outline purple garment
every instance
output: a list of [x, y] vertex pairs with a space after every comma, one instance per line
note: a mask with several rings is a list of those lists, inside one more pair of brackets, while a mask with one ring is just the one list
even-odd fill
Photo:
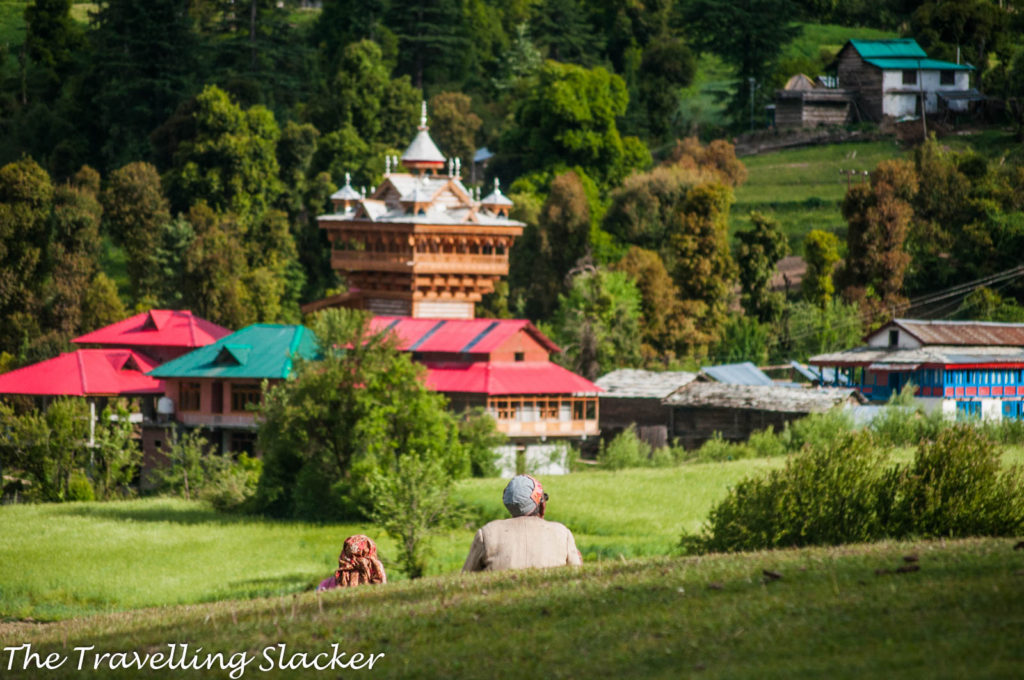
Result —
[[337, 588], [338, 586], [336, 579], [337, 578], [333, 575], [321, 581], [316, 591], [320, 591], [327, 590]]

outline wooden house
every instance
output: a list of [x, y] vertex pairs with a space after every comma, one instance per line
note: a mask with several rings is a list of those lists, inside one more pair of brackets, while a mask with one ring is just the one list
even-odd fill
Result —
[[914, 39], [893, 39], [889, 40], [849, 40], [840, 51], [833, 64], [838, 76], [838, 87], [853, 94], [857, 118], [879, 122], [886, 118], [899, 118], [907, 116], [918, 116], [923, 112], [933, 114], [941, 110], [966, 111], [969, 101], [983, 97], [970, 87], [970, 73], [975, 70], [971, 65], [947, 62], [929, 58]]
[[806, 388], [770, 385], [728, 384], [709, 382], [695, 382], [682, 388], [663, 401], [670, 410], [670, 437], [688, 449], [698, 448], [718, 432], [725, 441], [745, 441], [752, 433], [772, 427], [779, 432], [787, 423], [815, 413], [823, 413], [835, 408], [843, 408], [863, 403], [863, 398], [855, 389], [827, 388]]
[[799, 74], [790, 78], [785, 87], [775, 92], [775, 126], [779, 128], [794, 128], [843, 125], [853, 121], [852, 92], [843, 89], [823, 87], [803, 74]]
[[811, 357], [809, 363], [820, 371], [823, 382], [842, 382], [856, 388], [872, 402], [882, 403], [908, 384], [913, 384], [916, 401], [927, 411], [939, 411], [947, 416], [960, 418], [979, 417], [996, 420], [1024, 418], [1024, 324], [964, 321], [939, 321], [894, 319], [868, 336], [863, 347]]
[[600, 408], [600, 425], [601, 437], [608, 441], [632, 425], [640, 439], [658, 449], [670, 443], [669, 437], [670, 407], [662, 402], [668, 396], [697, 379], [698, 375], [692, 372], [672, 371], [661, 372], [633, 369], [620, 369], [600, 377], [595, 383], [604, 390], [599, 396]]

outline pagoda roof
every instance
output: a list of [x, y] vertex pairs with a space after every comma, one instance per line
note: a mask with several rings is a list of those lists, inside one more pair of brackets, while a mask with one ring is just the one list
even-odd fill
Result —
[[204, 346], [230, 334], [230, 330], [194, 315], [189, 310], [151, 310], [75, 338], [72, 342], [79, 344], [97, 344], [130, 347], [177, 347], [192, 348]]
[[429, 388], [439, 392], [452, 393], [468, 393], [494, 395], [530, 395], [553, 394], [596, 395], [604, 390], [588, 380], [552, 362], [499, 362], [479, 361], [475, 362], [423, 362], [427, 369], [426, 383]]
[[469, 354], [486, 354], [497, 349], [507, 340], [519, 332], [525, 331], [550, 352], [560, 352], [560, 348], [530, 322], [522, 319], [437, 319], [384, 316], [375, 316], [370, 323], [374, 331], [390, 330], [398, 337], [399, 349], [404, 351]]
[[253, 324], [213, 343], [166, 363], [150, 372], [152, 376], [162, 378], [208, 378], [285, 379], [291, 374], [293, 355], [313, 360], [319, 354], [316, 339], [310, 330], [301, 325]]
[[141, 353], [128, 349], [79, 349], [48, 360], [17, 369], [0, 376], [0, 394], [10, 394], [50, 396], [118, 396], [160, 394], [164, 392], [163, 382], [145, 374], [157, 366], [155, 361]]
[[427, 128], [421, 128], [401, 157], [403, 163], [413, 163], [420, 162], [439, 163], [444, 164], [446, 159], [434, 142], [430, 136]]

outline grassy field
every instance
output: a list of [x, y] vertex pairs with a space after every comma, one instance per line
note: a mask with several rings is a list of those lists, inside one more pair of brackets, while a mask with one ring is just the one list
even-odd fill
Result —
[[[115, 610], [300, 592], [310, 588], [333, 570], [342, 539], [354, 533], [365, 533], [377, 539], [386, 565], [394, 555], [394, 543], [371, 525], [314, 525], [222, 516], [198, 503], [167, 499], [147, 499], [115, 503], [56, 504], [0, 507], [0, 617], [49, 620]], [[586, 561], [671, 553], [683, 531], [696, 531], [710, 508], [738, 479], [782, 461], [750, 460], [667, 469], [599, 472], [544, 479], [552, 499], [548, 517], [572, 527]], [[456, 496], [472, 510], [465, 527], [435, 538], [431, 574], [460, 570], [476, 528], [489, 519], [505, 516], [500, 498], [504, 480], [485, 479], [460, 482]], [[391, 578], [402, 579], [397, 569], [390, 569]]]
[[[45, 677], [224, 677], [244, 663], [236, 677], [324, 676], [324, 672], [281, 670], [280, 646], [264, 656], [264, 649], [284, 644], [284, 662], [330, 658], [332, 642], [346, 653], [379, 654], [369, 675], [386, 678], [494, 678], [511, 676], [557, 678], [834, 678], [1018, 678], [1024, 658], [1024, 553], [1009, 539], [869, 545], [685, 558], [664, 557], [586, 564], [584, 568], [436, 577], [379, 587], [117, 613], [50, 624], [0, 623], [0, 648], [32, 644], [32, 651], [68, 659], [59, 669], [45, 672]], [[100, 652], [167, 652], [171, 643], [190, 643], [191, 655], [222, 652], [228, 669], [201, 675], [193, 671], [110, 671]], [[23, 651], [6, 677], [39, 677], [41, 673], [21, 670]], [[918, 570], [898, 574], [906, 556], [914, 556]], [[93, 647], [82, 653], [88, 673], [77, 671], [78, 647]]]
[[[893, 141], [883, 141], [827, 145], [785, 150], [742, 158], [748, 170], [747, 182], [736, 189], [736, 202], [732, 208], [730, 233], [750, 228], [749, 212], [758, 211], [776, 217], [789, 239], [791, 252], [802, 255], [802, 241], [807, 232], [813, 229], [832, 231], [844, 238], [846, 226], [839, 209], [848, 187], [847, 177], [840, 170], [870, 171], [882, 160], [904, 157], [908, 154]], [[850, 179], [850, 183], [866, 181], [862, 174]]]

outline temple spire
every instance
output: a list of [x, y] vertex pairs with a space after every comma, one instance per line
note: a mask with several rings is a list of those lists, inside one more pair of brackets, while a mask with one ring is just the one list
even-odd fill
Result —
[[419, 129], [422, 130], [428, 130], [427, 119], [427, 104], [425, 100], [421, 100], [421, 115]]

